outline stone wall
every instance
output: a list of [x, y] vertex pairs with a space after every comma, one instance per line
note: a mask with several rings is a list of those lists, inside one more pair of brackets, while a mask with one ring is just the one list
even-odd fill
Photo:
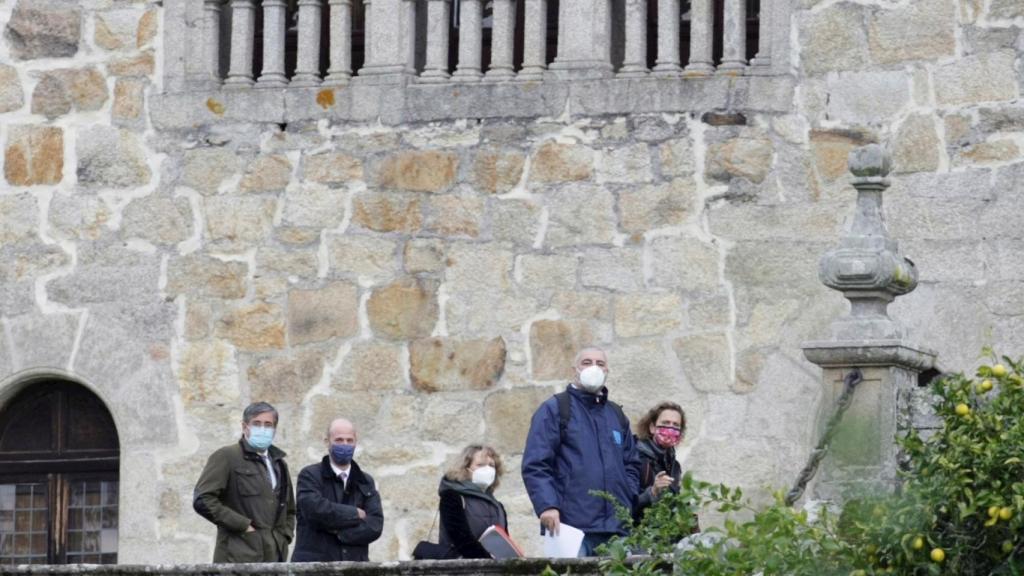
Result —
[[162, 93], [165, 46], [180, 41], [161, 4], [144, 0], [0, 0], [0, 171], [0, 399], [7, 399], [37, 376], [60, 375], [85, 383], [109, 404], [122, 442], [121, 560], [135, 563], [205, 561], [212, 554], [213, 528], [191, 511], [191, 488], [208, 453], [238, 437], [241, 408], [251, 400], [269, 400], [283, 412], [278, 442], [295, 468], [320, 458], [322, 430], [333, 416], [349, 416], [360, 426], [359, 462], [376, 476], [385, 502], [385, 534], [370, 550], [374, 560], [405, 559], [431, 526], [440, 472], [465, 443], [483, 440], [499, 447], [508, 470], [498, 494], [510, 510], [512, 534], [534, 551], [535, 524], [517, 471], [525, 433], [535, 405], [565, 384], [575, 348], [596, 342], [610, 351], [612, 395], [633, 418], [660, 399], [674, 399], [687, 409], [689, 430], [679, 456], [700, 478], [742, 485], [756, 494], [791, 482], [813, 444], [822, 392], [819, 370], [802, 358], [800, 342], [821, 337], [846, 304], [817, 281], [817, 258], [836, 242], [854, 207], [845, 158], [853, 146], [878, 140], [893, 149], [895, 169], [885, 207], [891, 233], [920, 268], [921, 286], [892, 307], [917, 340], [938, 351], [942, 368], [970, 369], [983, 345], [1024, 354], [1024, 269], [1020, 258], [1024, 184], [1024, 7], [1016, 0], [923, 0], [906, 3], [792, 1], [791, 76], [741, 79], [560, 81], [474, 88], [403, 86], [262, 92]]

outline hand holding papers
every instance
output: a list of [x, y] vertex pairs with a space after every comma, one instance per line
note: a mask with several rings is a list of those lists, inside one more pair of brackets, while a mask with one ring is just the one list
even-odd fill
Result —
[[552, 535], [549, 530], [542, 532], [543, 546], [544, 556], [550, 558], [573, 558], [577, 557], [585, 534], [581, 530], [564, 523], [560, 523], [558, 535]]

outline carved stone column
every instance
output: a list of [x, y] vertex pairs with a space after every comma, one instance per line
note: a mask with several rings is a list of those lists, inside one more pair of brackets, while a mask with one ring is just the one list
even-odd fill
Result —
[[883, 191], [888, 187], [889, 157], [879, 145], [870, 145], [851, 151], [849, 164], [857, 194], [856, 211], [852, 225], [837, 247], [827, 253], [820, 262], [819, 277], [825, 285], [841, 292], [851, 302], [850, 314], [833, 321], [830, 339], [805, 343], [802, 348], [807, 359], [823, 368], [825, 391], [820, 422], [828, 419], [843, 388], [843, 375], [855, 368], [860, 369], [865, 379], [855, 389], [853, 400], [841, 421], [818, 476], [813, 492], [816, 498], [835, 500], [880, 490], [891, 490], [896, 484], [897, 452], [894, 440], [898, 432], [897, 419], [899, 408], [916, 384], [918, 373], [934, 366], [935, 352], [908, 342], [904, 328], [887, 314], [888, 303], [916, 288], [918, 275], [914, 264], [900, 253], [897, 241], [889, 236], [884, 223], [882, 204]]
[[548, 69], [559, 76], [571, 78], [596, 78], [612, 76], [613, 68], [611, 62], [611, 7], [610, 0], [559, 0], [558, 41], [557, 56]]
[[541, 80], [546, 69], [546, 38], [547, 16], [547, 0], [525, 0], [523, 61], [522, 68], [517, 76], [517, 80]]

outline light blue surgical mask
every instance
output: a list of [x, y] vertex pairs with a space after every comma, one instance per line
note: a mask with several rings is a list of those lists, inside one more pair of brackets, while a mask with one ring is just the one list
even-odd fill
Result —
[[258, 451], [263, 451], [269, 448], [273, 441], [275, 430], [271, 427], [256, 427], [250, 426], [249, 431], [248, 444]]

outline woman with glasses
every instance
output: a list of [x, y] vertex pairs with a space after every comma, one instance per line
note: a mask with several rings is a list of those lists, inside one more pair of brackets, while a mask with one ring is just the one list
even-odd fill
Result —
[[682, 441], [686, 424], [684, 410], [675, 402], [663, 402], [650, 409], [636, 424], [637, 448], [641, 460], [640, 491], [634, 513], [634, 518], [637, 523], [641, 520], [646, 509], [668, 491], [678, 493], [681, 474], [681, 466], [676, 460], [675, 447]]

